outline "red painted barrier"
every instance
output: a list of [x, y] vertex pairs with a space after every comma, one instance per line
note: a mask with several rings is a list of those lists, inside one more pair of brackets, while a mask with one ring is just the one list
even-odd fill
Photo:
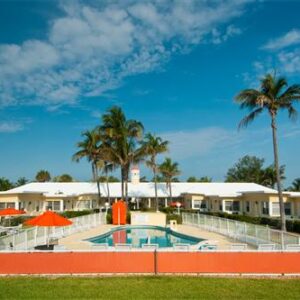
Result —
[[214, 252], [210, 253], [200, 252], [191, 253], [185, 252], [176, 253], [168, 252], [159, 252], [157, 258], [157, 271], [160, 273], [267, 273], [273, 274], [278, 273], [296, 273], [300, 274], [300, 253], [292, 253], [286, 252], [284, 253], [268, 252]]
[[156, 252], [157, 259], [155, 264], [155, 257], [154, 252], [65, 252], [57, 253], [41, 252], [35, 253], [0, 253], [0, 274], [67, 274], [100, 273], [154, 273], [156, 268], [157, 273], [235, 273], [293, 274], [300, 274], [300, 253], [260, 252], [193, 252]]
[[91, 273], [154, 273], [153, 253], [149, 252], [83, 252], [67, 252], [65, 253], [18, 253], [0, 254], [0, 274], [68, 274]]

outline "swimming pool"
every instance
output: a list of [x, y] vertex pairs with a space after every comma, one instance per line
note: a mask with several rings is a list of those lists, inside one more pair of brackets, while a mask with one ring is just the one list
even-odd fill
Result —
[[122, 226], [113, 229], [105, 234], [88, 239], [88, 241], [98, 244], [106, 243], [111, 246], [122, 243], [131, 244], [135, 248], [141, 248], [143, 244], [158, 244], [159, 248], [171, 247], [175, 244], [181, 243], [186, 244], [194, 245], [204, 240], [202, 239], [178, 233], [173, 231], [169, 228], [166, 228], [158, 226]]

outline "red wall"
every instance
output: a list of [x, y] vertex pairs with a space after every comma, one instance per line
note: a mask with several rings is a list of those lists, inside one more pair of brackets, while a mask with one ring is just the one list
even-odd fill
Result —
[[[154, 273], [155, 269], [155, 258], [153, 252], [65, 252], [59, 253], [38, 252], [34, 253], [0, 253], [0, 274], [57, 274], [61, 273], [65, 274], [92, 273]], [[156, 265], [158, 273], [296, 273], [300, 274], [300, 253], [281, 253], [237, 252], [213, 252], [207, 253], [201, 252], [157, 252], [157, 258]]]

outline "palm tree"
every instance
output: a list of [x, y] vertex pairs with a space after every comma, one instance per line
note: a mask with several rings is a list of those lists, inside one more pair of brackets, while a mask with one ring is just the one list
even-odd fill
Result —
[[159, 137], [154, 136], [150, 133], [148, 133], [147, 135], [146, 133], [144, 140], [141, 142], [144, 153], [148, 156], [149, 156], [149, 160], [146, 161], [146, 165], [151, 169], [153, 173], [153, 177], [155, 185], [155, 193], [156, 207], [156, 211], [158, 211], [158, 206], [157, 185], [157, 174], [158, 168], [156, 160], [157, 155], [168, 151], [168, 146], [169, 142], [168, 141], [164, 141]]
[[282, 230], [286, 230], [286, 222], [280, 175], [280, 171], [278, 153], [277, 130], [277, 117], [279, 110], [286, 109], [288, 112], [290, 118], [295, 118], [297, 113], [293, 105], [293, 103], [300, 100], [300, 85], [295, 84], [288, 87], [287, 80], [282, 77], [278, 78], [274, 75], [268, 73], [261, 81], [260, 89], [247, 89], [243, 90], [236, 96], [236, 100], [242, 109], [245, 108], [250, 110], [249, 114], [240, 121], [239, 128], [246, 127], [259, 115], [264, 111], [267, 111], [271, 119], [272, 136], [273, 140], [274, 163], [276, 171], [276, 177], [279, 200], [280, 205], [281, 225]]
[[292, 183], [292, 186], [290, 187], [289, 188], [290, 191], [300, 191], [300, 178], [296, 178]]
[[122, 199], [126, 194], [126, 200], [128, 203], [128, 184], [129, 172], [131, 164], [139, 162], [143, 157], [144, 155], [140, 149], [136, 149], [137, 140], [141, 138], [143, 134], [143, 127], [142, 123], [135, 120], [128, 120], [120, 107], [114, 106], [107, 111], [107, 113], [102, 116], [103, 125], [100, 126], [100, 130], [106, 133], [108, 146], [106, 148], [107, 156], [109, 156], [110, 162], [120, 166], [121, 172]]
[[99, 201], [101, 198], [101, 193], [98, 173], [99, 153], [99, 136], [98, 131], [94, 129], [90, 131], [86, 131], [81, 134], [82, 137], [84, 137], [83, 141], [77, 143], [77, 147], [81, 150], [78, 151], [74, 154], [72, 159], [77, 162], [79, 162], [82, 158], [86, 158], [91, 165], [92, 169], [93, 179], [93, 181], [97, 183], [98, 197]]
[[178, 167], [178, 163], [174, 162], [174, 164], [171, 159], [172, 158], [165, 158], [164, 162], [159, 166], [159, 170], [162, 175], [166, 180], [167, 188], [169, 188], [170, 201], [171, 200], [172, 202], [172, 184], [171, 184], [174, 179], [176, 179], [176, 176], [180, 175], [181, 172], [180, 171]]
[[39, 182], [46, 182], [51, 180], [51, 176], [49, 172], [46, 170], [41, 170], [37, 172], [35, 179]]

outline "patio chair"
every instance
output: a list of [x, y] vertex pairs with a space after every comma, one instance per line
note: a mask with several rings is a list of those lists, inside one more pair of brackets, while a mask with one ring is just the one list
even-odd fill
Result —
[[178, 251], [189, 251], [190, 249], [190, 244], [185, 244], [177, 243], [179, 244], [174, 244], [173, 246], [173, 250]]
[[142, 244], [142, 249], [147, 250], [154, 250], [159, 248], [159, 245], [157, 244]]
[[213, 244], [207, 244], [209, 243], [205, 244], [204, 244], [199, 247], [199, 250], [202, 251], [213, 251], [217, 250], [218, 246], [217, 248], [217, 245]]
[[62, 251], [63, 251], [67, 250], [65, 246], [64, 245], [60, 245], [58, 244], [53, 246], [53, 251], [57, 252]]
[[132, 249], [132, 245], [130, 244], [124, 244], [118, 243], [116, 244], [115, 245], [115, 250], [118, 251], [130, 251]]
[[259, 244], [257, 250], [260, 251], [274, 251], [275, 249], [275, 244]]
[[108, 243], [100, 243], [98, 244], [92, 244], [92, 249], [95, 250], [101, 250], [99, 251], [104, 250], [108, 250], [109, 248], [109, 247]]
[[300, 252], [300, 244], [290, 244], [286, 245], [286, 246], [285, 250], [289, 251]]
[[243, 251], [247, 250], [247, 244], [231, 244], [230, 246], [230, 250], [235, 251]]

